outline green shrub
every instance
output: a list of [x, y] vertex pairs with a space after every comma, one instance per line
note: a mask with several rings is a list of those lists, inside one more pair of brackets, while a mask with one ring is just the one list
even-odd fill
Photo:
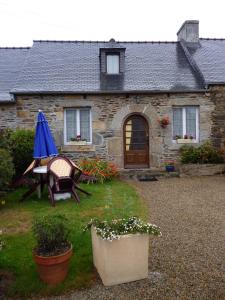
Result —
[[5, 128], [7, 129], [0, 129], [0, 148], [2, 148], [6, 149], [10, 151], [12, 144], [11, 137], [12, 131], [13, 133], [12, 129], [11, 129]]
[[5, 241], [2, 235], [3, 235], [3, 231], [1, 229], [0, 232], [0, 251], [4, 248], [5, 244]]
[[8, 150], [11, 154], [15, 168], [15, 173], [16, 177], [21, 176], [22, 174], [33, 159], [33, 154], [34, 134], [34, 130], [18, 129], [14, 130], [10, 129], [3, 129], [1, 130], [0, 131], [0, 148], [2, 148]]
[[181, 158], [181, 162], [185, 164], [188, 163], [197, 163], [199, 162], [199, 158], [198, 149], [191, 145], [184, 145], [180, 148], [179, 152], [180, 151]]
[[190, 163], [198, 163], [202, 164], [213, 163], [223, 163], [224, 161], [222, 155], [218, 152], [216, 148], [214, 148], [210, 141], [206, 141], [206, 142], [199, 146], [200, 147], [195, 147], [191, 145], [184, 145], [180, 148], [181, 162], [185, 164]]
[[34, 131], [32, 130], [18, 129], [11, 133], [10, 140], [11, 138], [11, 151], [13, 158], [13, 162], [15, 166], [16, 176], [21, 176], [22, 174], [31, 162], [32, 162], [33, 158], [34, 133]]
[[71, 244], [69, 241], [70, 232], [69, 223], [68, 219], [64, 215], [60, 214], [53, 215], [48, 215], [37, 218], [33, 223], [32, 230], [37, 241], [37, 245], [35, 251], [38, 255], [45, 256], [49, 256], [61, 254], [70, 248]]
[[10, 184], [11, 184], [12, 178], [15, 172], [14, 167], [10, 153], [7, 149], [0, 148], [0, 187], [0, 191], [3, 191], [8, 189]]
[[109, 162], [99, 159], [88, 159], [84, 158], [86, 159], [81, 160], [79, 164], [80, 164], [81, 169], [83, 170], [83, 174], [89, 176], [94, 176], [99, 182], [103, 183], [104, 181], [111, 180], [115, 177], [118, 176], [118, 172], [117, 168], [113, 163]]
[[201, 159], [202, 163], [223, 163], [224, 161], [224, 159], [220, 152], [214, 147], [212, 145], [210, 141], [206, 142], [202, 145], [199, 148], [199, 155]]

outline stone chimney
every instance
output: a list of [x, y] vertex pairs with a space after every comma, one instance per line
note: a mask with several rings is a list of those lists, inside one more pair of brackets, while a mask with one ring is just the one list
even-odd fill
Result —
[[178, 41], [179, 41], [183, 40], [188, 43], [198, 43], [199, 41], [199, 21], [197, 20], [188, 20], [186, 21], [185, 21], [177, 33]]

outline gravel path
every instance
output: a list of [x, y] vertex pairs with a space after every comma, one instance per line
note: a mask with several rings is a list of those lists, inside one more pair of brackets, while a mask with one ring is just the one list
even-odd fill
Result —
[[214, 176], [216, 177], [180, 178], [162, 179], [156, 182], [146, 182], [130, 181], [131, 184], [136, 187], [141, 196], [147, 201], [150, 213], [150, 221], [160, 226], [163, 234], [161, 238], [150, 239], [152, 247], [149, 264], [149, 277], [145, 280], [105, 288], [99, 279], [91, 289], [78, 291], [73, 294], [59, 297], [49, 298], [50, 299], [66, 300], [105, 299], [109, 300], [114, 299], [163, 299], [167, 300], [182, 299], [213, 299], [217, 300], [221, 299], [225, 299], [225, 248], [224, 237], [225, 219], [224, 215], [225, 211], [225, 177]]

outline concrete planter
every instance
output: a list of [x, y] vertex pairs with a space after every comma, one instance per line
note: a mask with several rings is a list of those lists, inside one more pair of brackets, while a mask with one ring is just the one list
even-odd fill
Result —
[[189, 144], [196, 143], [196, 140], [190, 139], [178, 139], [175, 141], [179, 144]]
[[70, 145], [87, 145], [87, 141], [71, 141], [66, 144]]
[[93, 260], [95, 266], [101, 278], [104, 285], [109, 286], [143, 279], [148, 277], [148, 263], [149, 241], [149, 235], [145, 234], [134, 234], [124, 235], [118, 240], [106, 241], [96, 234], [94, 227], [92, 226], [91, 232], [92, 236]]

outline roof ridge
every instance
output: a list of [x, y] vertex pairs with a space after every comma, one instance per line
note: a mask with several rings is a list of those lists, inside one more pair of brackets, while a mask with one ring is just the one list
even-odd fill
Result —
[[24, 49], [29, 49], [32, 47], [0, 47], [0, 51], [2, 49], [11, 49], [9, 50], [13, 49], [17, 50]]
[[221, 41], [225, 41], [225, 38], [200, 38], [200, 40], [210, 40]]
[[[110, 42], [108, 41], [102, 41], [84, 40], [33, 40], [33, 42], [46, 43], [104, 43], [108, 44]], [[151, 44], [155, 43], [159, 44], [163, 43], [166, 44], [171, 43], [173, 44], [178, 42], [176, 41], [117, 41], [114, 43], [128, 43], [135, 44], [133, 43], [142, 44], [151, 43]]]

